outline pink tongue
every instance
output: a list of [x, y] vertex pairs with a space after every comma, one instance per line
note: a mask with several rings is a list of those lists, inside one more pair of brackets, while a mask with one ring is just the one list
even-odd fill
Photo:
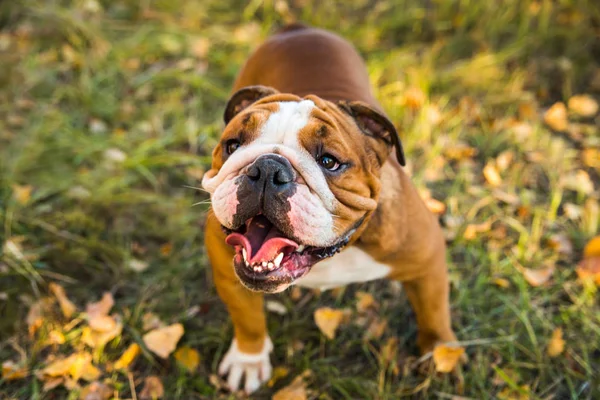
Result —
[[271, 261], [282, 251], [293, 252], [299, 245], [294, 241], [284, 237], [282, 233], [262, 215], [253, 218], [248, 225], [245, 234], [235, 233], [230, 234], [226, 239], [226, 243], [232, 246], [242, 246], [246, 251], [249, 258], [248, 262], [252, 264], [264, 261]]

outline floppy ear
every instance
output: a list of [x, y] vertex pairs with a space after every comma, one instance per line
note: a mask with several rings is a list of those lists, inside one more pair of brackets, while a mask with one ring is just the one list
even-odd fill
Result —
[[385, 142], [390, 147], [395, 147], [397, 160], [404, 167], [406, 163], [403, 148], [398, 134], [392, 122], [385, 116], [365, 103], [356, 101], [352, 102], [340, 101], [338, 106], [353, 118], [362, 132], [367, 135]]
[[224, 118], [226, 125], [236, 115], [252, 104], [260, 99], [270, 95], [279, 93], [278, 91], [270, 87], [259, 85], [254, 86], [248, 86], [241, 89], [234, 93], [229, 100], [225, 109]]

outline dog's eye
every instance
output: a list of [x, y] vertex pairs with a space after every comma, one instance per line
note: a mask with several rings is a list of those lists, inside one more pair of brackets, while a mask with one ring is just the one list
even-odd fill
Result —
[[228, 154], [232, 154], [234, 152], [240, 147], [240, 143], [239, 140], [235, 139], [231, 139], [226, 142], [226, 150]]
[[324, 168], [330, 171], [334, 171], [338, 169], [341, 165], [339, 161], [333, 156], [329, 154], [324, 154], [318, 159], [318, 163]]

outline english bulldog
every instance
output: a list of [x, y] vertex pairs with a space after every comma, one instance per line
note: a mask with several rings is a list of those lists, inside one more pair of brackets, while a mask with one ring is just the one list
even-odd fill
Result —
[[333, 33], [295, 23], [284, 28], [272, 36], [251, 55], [236, 80], [224, 113], [225, 128], [212, 154], [212, 165], [203, 178], [202, 187], [211, 194], [211, 206], [206, 223], [205, 242], [218, 294], [228, 309], [234, 328], [234, 338], [219, 367], [219, 374], [226, 376], [230, 390], [243, 389], [250, 394], [271, 377], [270, 353], [274, 347], [266, 329], [263, 294], [280, 292], [293, 285], [325, 290], [352, 283], [385, 278], [401, 281], [415, 313], [418, 327], [417, 344], [422, 352], [428, 352], [438, 343], [456, 340], [450, 321], [448, 280], [444, 239], [438, 222], [425, 205], [404, 170], [405, 155], [397, 132], [372, 93], [365, 64], [352, 45]]

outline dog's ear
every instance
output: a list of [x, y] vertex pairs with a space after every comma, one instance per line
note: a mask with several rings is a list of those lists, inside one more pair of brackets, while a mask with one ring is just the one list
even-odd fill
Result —
[[385, 142], [388, 147], [395, 147], [396, 155], [398, 162], [404, 167], [406, 163], [403, 148], [398, 134], [392, 122], [380, 112], [374, 109], [365, 103], [357, 101], [352, 102], [340, 101], [337, 105], [352, 117], [362, 132], [367, 135]]
[[259, 85], [254, 86], [248, 86], [241, 89], [234, 93], [229, 100], [225, 109], [224, 120], [226, 124], [236, 115], [255, 102], [267, 96], [279, 93], [276, 89], [270, 87]]

